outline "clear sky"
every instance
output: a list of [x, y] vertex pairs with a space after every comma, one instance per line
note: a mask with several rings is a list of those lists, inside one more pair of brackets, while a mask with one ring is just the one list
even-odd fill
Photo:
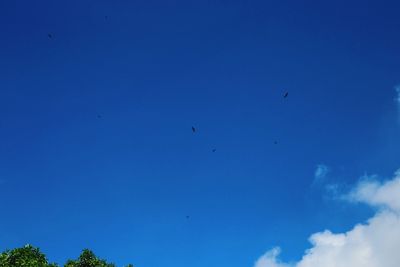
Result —
[[29, 1], [0, 1], [0, 250], [30, 243], [40, 247], [52, 261], [62, 263], [69, 257], [76, 257], [87, 246], [100, 256], [120, 265], [131, 262], [138, 267], [235, 267], [252, 266], [260, 255], [279, 244], [283, 249], [282, 260], [297, 261], [309, 246], [307, 239], [311, 233], [324, 230], [344, 231], [371, 216], [372, 211], [367, 208], [340, 203], [331, 197], [333, 185], [344, 187], [354, 184], [363, 174], [378, 174], [389, 178], [400, 166], [398, 152], [400, 148], [400, 111], [395, 88], [400, 82], [400, 3], [396, 1], [113, 1], [109, 0]]

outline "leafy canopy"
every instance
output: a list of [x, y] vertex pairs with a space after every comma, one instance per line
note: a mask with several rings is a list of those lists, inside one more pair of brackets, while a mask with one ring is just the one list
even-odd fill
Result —
[[30, 245], [23, 246], [24, 247], [6, 251], [0, 254], [0, 267], [56, 267], [56, 264], [50, 264], [46, 258], [45, 255], [40, 252], [38, 248], [34, 248], [34, 247]]
[[[0, 254], [0, 267], [59, 267], [59, 265], [54, 263], [49, 263], [45, 255], [40, 252], [39, 248], [36, 248], [30, 245], [27, 245], [23, 247], [10, 250], [6, 250]], [[117, 267], [112, 263], [108, 263], [104, 260], [99, 258], [91, 251], [87, 249], [84, 249], [78, 259], [74, 260], [68, 260], [64, 267]], [[125, 267], [134, 267], [130, 264]]]

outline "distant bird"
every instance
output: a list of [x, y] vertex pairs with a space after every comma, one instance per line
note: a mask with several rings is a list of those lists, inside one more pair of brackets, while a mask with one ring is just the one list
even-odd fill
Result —
[[50, 33], [48, 33], [48, 38], [52, 39], [53, 37], [54, 36]]
[[288, 92], [285, 92], [284, 97], [285, 98], [289, 97], [288, 96]]
[[102, 117], [102, 116], [98, 114], [97, 117], [99, 119], [103, 118]]
[[109, 19], [108, 18], [108, 16], [105, 16], [105, 20]]
[[186, 218], [187, 219], [189, 219], [191, 217], [187, 215]]
[[196, 132], [196, 128], [192, 126], [192, 132], [195, 133]]
[[216, 152], [216, 151], [215, 147], [213, 150], [212, 148], [212, 152]]
[[279, 143], [276, 141], [274, 141], [275, 146], [277, 144]]

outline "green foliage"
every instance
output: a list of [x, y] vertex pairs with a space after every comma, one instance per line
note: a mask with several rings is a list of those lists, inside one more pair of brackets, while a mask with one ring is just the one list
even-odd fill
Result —
[[49, 264], [44, 254], [41, 253], [38, 248], [34, 248], [32, 245], [27, 245], [22, 248], [13, 249], [12, 251], [8, 250], [0, 254], [0, 267], [57, 267], [57, 264]]
[[65, 265], [65, 267], [115, 267], [115, 265], [111, 263], [108, 263], [104, 260], [97, 258], [93, 252], [87, 249], [83, 249], [82, 253], [78, 259], [76, 260], [69, 260]]
[[[40, 252], [40, 250], [30, 245], [23, 246], [25, 247], [8, 250], [0, 254], [0, 267], [59, 267], [58, 265], [53, 263], [49, 263], [44, 254]], [[64, 267], [116, 267], [113, 263], [108, 263], [104, 260], [100, 259], [91, 251], [87, 249], [84, 249], [78, 259], [74, 260], [68, 260]], [[127, 267], [134, 267], [130, 263]]]

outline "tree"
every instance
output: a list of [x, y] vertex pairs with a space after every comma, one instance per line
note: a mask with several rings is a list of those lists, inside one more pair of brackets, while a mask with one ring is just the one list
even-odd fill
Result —
[[115, 267], [115, 265], [111, 263], [108, 263], [104, 260], [100, 259], [91, 251], [87, 249], [84, 249], [81, 254], [77, 260], [68, 260], [66, 264], [65, 263], [65, 267]]
[[[11, 250], [7, 250], [0, 254], [0, 267], [58, 267], [60, 266], [54, 263], [49, 263], [45, 255], [41, 253], [39, 249], [29, 245], [24, 246], [24, 247]], [[116, 267], [113, 263], [108, 263], [104, 260], [100, 259], [90, 250], [84, 249], [81, 254], [77, 260], [68, 260], [64, 267]], [[130, 263], [127, 267], [134, 267]]]
[[58, 267], [58, 265], [49, 263], [44, 254], [41, 253], [39, 249], [29, 245], [24, 246], [24, 247], [11, 250], [7, 250], [0, 254], [0, 267]]

